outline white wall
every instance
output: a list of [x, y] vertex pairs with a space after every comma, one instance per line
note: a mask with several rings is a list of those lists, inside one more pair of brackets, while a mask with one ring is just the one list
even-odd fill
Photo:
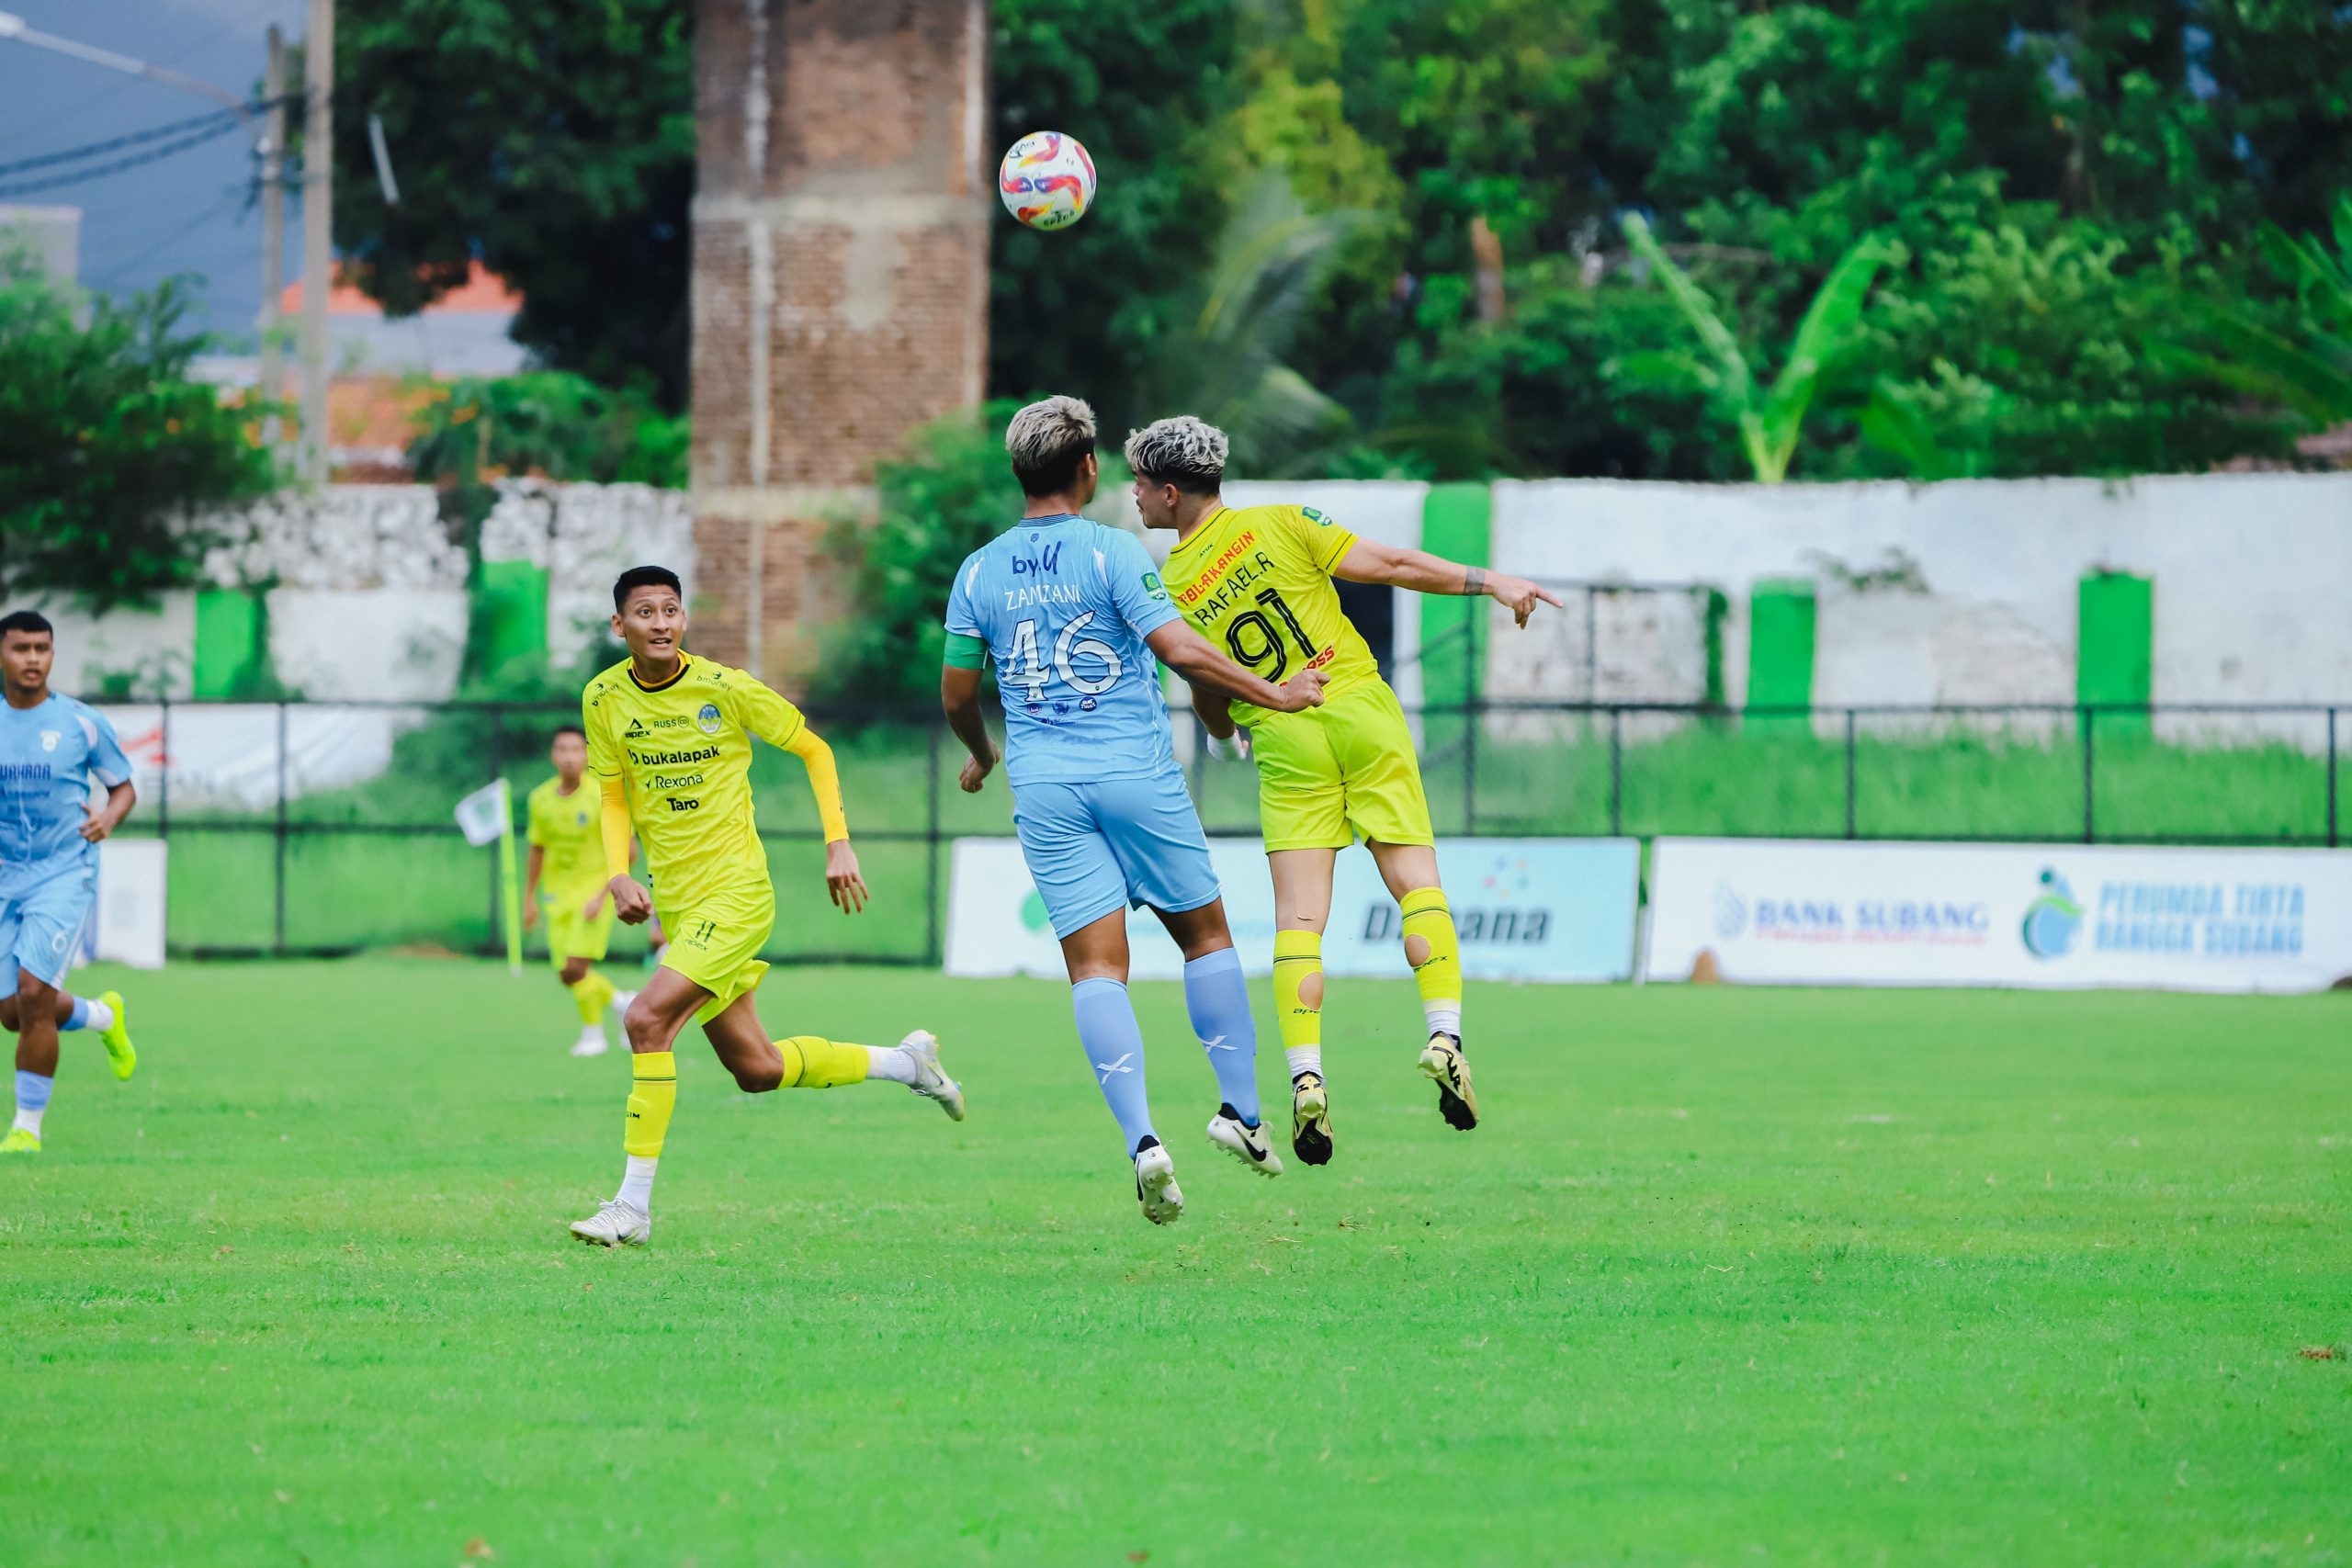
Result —
[[[1826, 486], [1690, 486], [1606, 481], [1514, 481], [1496, 485], [1494, 564], [1529, 575], [1572, 580], [1709, 583], [1732, 602], [1724, 636], [1726, 695], [1736, 704], [1746, 694], [1748, 593], [1762, 578], [1810, 578], [1819, 590], [1814, 700], [1822, 705], [2073, 702], [2079, 579], [2100, 569], [2127, 571], [2154, 580], [2154, 694], [2158, 703], [2352, 703], [2352, 475], [2230, 474], [2108, 481], [2079, 479]], [[1841, 588], [1832, 566], [1859, 573], [1887, 565], [1897, 551], [1916, 564], [1924, 590]], [[2225, 723], [2175, 718], [2168, 726], [2317, 738], [2318, 719]]]

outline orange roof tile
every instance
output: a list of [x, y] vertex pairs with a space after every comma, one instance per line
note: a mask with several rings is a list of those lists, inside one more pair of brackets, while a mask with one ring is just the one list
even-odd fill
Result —
[[[512, 316], [521, 309], [522, 299], [497, 276], [475, 260], [466, 281], [427, 306], [421, 314], [475, 313]], [[380, 306], [348, 279], [350, 271], [339, 263], [334, 269], [335, 282], [328, 296], [329, 315], [380, 315]], [[298, 279], [282, 288], [279, 305], [281, 315], [291, 316], [300, 311], [303, 282]]]

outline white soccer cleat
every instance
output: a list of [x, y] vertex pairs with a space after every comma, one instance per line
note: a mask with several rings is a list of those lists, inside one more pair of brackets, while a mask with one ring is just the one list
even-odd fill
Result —
[[1184, 1199], [1176, 1183], [1172, 1159], [1164, 1146], [1155, 1141], [1150, 1146], [1138, 1151], [1134, 1157], [1136, 1190], [1144, 1217], [1157, 1225], [1173, 1224], [1182, 1216]]
[[569, 1055], [577, 1058], [592, 1057], [604, 1055], [609, 1050], [609, 1044], [600, 1027], [594, 1027], [584, 1032], [569, 1049]]
[[1269, 1178], [1280, 1175], [1284, 1168], [1272, 1148], [1263, 1123], [1253, 1129], [1243, 1124], [1230, 1105], [1221, 1105], [1218, 1113], [1207, 1122], [1207, 1137], [1213, 1145], [1227, 1150], [1255, 1172]]
[[574, 1223], [569, 1227], [571, 1235], [582, 1242], [607, 1247], [648, 1245], [650, 1229], [650, 1216], [643, 1211], [616, 1200], [604, 1201], [595, 1215]]
[[946, 1076], [941, 1066], [938, 1042], [930, 1032], [919, 1030], [910, 1033], [900, 1042], [899, 1049], [907, 1053], [915, 1064], [916, 1080], [910, 1087], [913, 1093], [939, 1103], [951, 1121], [962, 1122], [966, 1114], [966, 1102], [959, 1084]]

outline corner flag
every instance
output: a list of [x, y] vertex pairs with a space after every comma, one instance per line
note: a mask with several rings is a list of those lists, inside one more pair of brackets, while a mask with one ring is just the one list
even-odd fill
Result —
[[503, 777], [460, 799], [454, 811], [458, 823], [469, 846], [483, 847], [494, 840], [499, 841], [504, 931], [511, 973], [521, 974], [520, 884], [517, 876], [510, 787]]

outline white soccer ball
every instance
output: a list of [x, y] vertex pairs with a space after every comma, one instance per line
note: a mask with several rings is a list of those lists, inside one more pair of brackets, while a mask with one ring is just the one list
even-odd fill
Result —
[[1040, 131], [1023, 136], [1004, 155], [1000, 167], [1000, 196], [1007, 210], [1024, 226], [1051, 232], [1077, 222], [1092, 204], [1098, 180], [1091, 158], [1078, 140], [1057, 131]]

